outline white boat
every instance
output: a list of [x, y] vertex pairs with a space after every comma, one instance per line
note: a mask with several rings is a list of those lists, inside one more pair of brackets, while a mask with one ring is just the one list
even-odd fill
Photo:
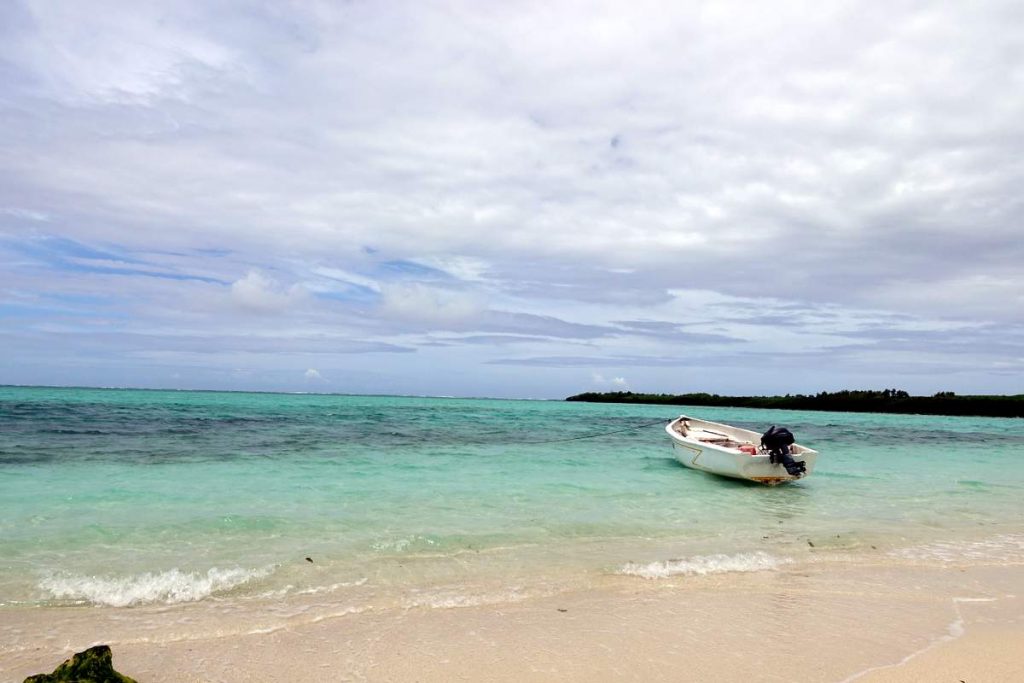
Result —
[[812, 473], [818, 452], [795, 443], [789, 446], [789, 454], [796, 463], [803, 463], [804, 472], [795, 476], [790, 474], [782, 463], [773, 463], [768, 450], [761, 445], [762, 435], [753, 431], [698, 419], [683, 415], [668, 424], [666, 430], [672, 440], [673, 450], [678, 461], [687, 467], [727, 477], [749, 480], [769, 485], [775, 485], [806, 477]]

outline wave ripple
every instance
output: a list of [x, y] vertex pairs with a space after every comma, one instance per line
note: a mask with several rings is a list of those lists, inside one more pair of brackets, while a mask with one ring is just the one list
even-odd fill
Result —
[[627, 563], [617, 573], [649, 579], [665, 578], [678, 575], [704, 575], [731, 572], [751, 572], [771, 570], [791, 561], [775, 557], [763, 552], [755, 552], [735, 555], [716, 554], [712, 555], [652, 562], [647, 564]]

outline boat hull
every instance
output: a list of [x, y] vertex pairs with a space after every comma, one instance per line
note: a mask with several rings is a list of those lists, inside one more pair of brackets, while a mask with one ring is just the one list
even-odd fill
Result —
[[[800, 477], [789, 475], [783, 465], [771, 463], [768, 455], [758, 452], [752, 454], [741, 451], [735, 448], [702, 441], [697, 435], [710, 433], [720, 435], [737, 444], [758, 445], [761, 437], [756, 432], [682, 416], [667, 425], [666, 430], [671, 440], [676, 459], [686, 467], [726, 477], [746, 480], [769, 485], [776, 485], [804, 478], [812, 473], [816, 462], [817, 452], [797, 444], [792, 447], [792, 458], [805, 464], [805, 474]], [[680, 422], [686, 419], [686, 434], [681, 433]]]

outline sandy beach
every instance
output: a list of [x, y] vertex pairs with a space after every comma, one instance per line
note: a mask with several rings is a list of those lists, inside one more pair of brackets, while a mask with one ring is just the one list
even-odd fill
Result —
[[808, 681], [1014, 681], [1024, 673], [1024, 611], [1020, 594], [1024, 573], [1020, 566], [933, 567], [827, 561], [816, 565], [792, 565], [778, 571], [649, 581], [633, 577], [609, 577], [604, 586], [505, 603], [443, 608], [384, 609], [331, 616], [297, 607], [294, 617], [255, 628], [258, 605], [215, 610], [203, 605], [129, 609], [29, 610], [7, 613], [1, 630], [6, 652], [0, 667], [0, 679], [13, 681], [54, 668], [72, 652], [101, 641], [111, 644], [117, 669], [141, 681], [274, 681], [307, 680], [427, 681], [474, 680], [503, 681], [687, 680]]

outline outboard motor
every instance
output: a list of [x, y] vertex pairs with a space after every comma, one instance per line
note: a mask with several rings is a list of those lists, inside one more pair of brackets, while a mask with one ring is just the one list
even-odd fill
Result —
[[796, 461], [792, 458], [790, 448], [795, 442], [795, 438], [789, 430], [783, 427], [777, 429], [774, 425], [762, 435], [761, 446], [768, 451], [770, 462], [774, 464], [782, 464], [790, 476], [799, 477], [805, 474], [805, 463], [801, 461]]

